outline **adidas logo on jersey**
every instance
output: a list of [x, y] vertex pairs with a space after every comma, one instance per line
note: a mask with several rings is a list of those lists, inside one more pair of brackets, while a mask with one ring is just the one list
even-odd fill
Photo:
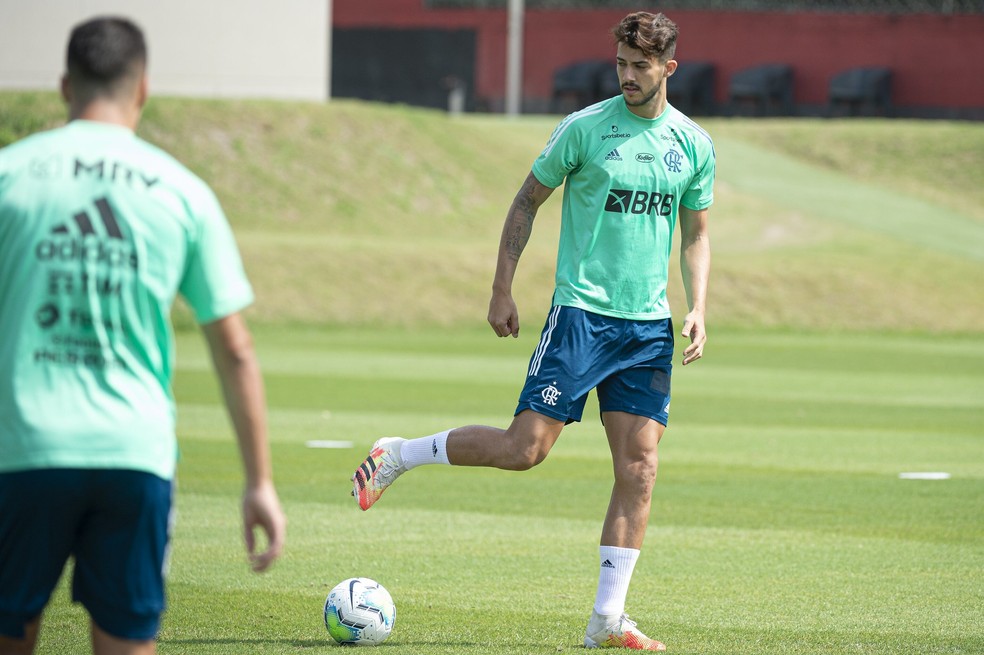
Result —
[[[49, 235], [37, 243], [34, 249], [34, 255], [38, 261], [64, 265], [73, 262], [80, 262], [86, 265], [101, 265], [113, 268], [129, 268], [134, 270], [138, 269], [138, 254], [125, 238], [121, 225], [106, 197], [94, 201], [105, 234], [101, 234], [97, 228], [97, 224], [86, 210], [73, 214], [71, 220], [56, 225], [51, 229]], [[64, 271], [52, 272], [52, 279], [61, 278], [72, 274]], [[77, 229], [77, 234], [73, 232], [73, 227]]]
[[619, 153], [617, 149], [613, 149], [611, 152], [606, 155], [605, 159], [612, 161], [623, 161], [623, 160]]
[[[106, 198], [100, 198], [94, 201], [106, 232], [106, 236], [110, 239], [123, 240], [122, 231], [114, 213]], [[82, 237], [92, 236], [97, 234], [89, 214], [85, 211], [81, 211], [72, 217]], [[61, 235], [70, 233], [68, 225], [63, 223], [52, 228], [51, 233]]]

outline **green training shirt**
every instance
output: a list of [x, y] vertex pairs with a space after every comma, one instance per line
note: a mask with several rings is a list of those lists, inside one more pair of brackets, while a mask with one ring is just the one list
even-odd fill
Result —
[[176, 465], [175, 411], [171, 385], [174, 363], [173, 335], [168, 314], [177, 293], [182, 293], [201, 324], [235, 313], [254, 299], [231, 230], [215, 196], [205, 184], [174, 159], [121, 126], [75, 120], [64, 127], [37, 134], [0, 150], [0, 471], [70, 467], [144, 470], [170, 480]]
[[558, 125], [531, 170], [543, 185], [554, 188], [565, 182], [553, 304], [572, 306], [603, 315], [639, 320], [663, 319], [671, 316], [666, 293], [672, 238], [681, 205], [697, 211], [712, 205], [715, 158], [711, 137], [694, 122], [670, 105], [654, 120], [639, 118], [628, 109], [620, 95], [571, 114]]

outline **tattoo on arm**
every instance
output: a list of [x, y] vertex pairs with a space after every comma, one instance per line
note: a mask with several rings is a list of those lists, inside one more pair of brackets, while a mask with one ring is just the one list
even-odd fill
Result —
[[537, 208], [534, 195], [536, 181], [531, 174], [526, 180], [516, 196], [510, 209], [508, 221], [504, 236], [504, 241], [506, 253], [512, 260], [518, 261], [531, 235], [533, 222], [536, 214]]

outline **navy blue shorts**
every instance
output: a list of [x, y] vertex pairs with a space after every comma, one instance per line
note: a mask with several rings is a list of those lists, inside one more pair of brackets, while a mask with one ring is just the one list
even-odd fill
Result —
[[670, 319], [642, 321], [610, 317], [567, 306], [553, 306], [550, 311], [538, 345], [532, 356], [525, 385], [515, 414], [527, 409], [566, 422], [579, 421], [589, 392], [596, 388], [601, 412], [620, 411], [653, 419], [667, 425], [670, 400], [670, 383], [674, 345], [673, 327]]
[[153, 639], [157, 634], [165, 604], [163, 571], [167, 555], [173, 483], [148, 473], [130, 470], [82, 469], [45, 469], [0, 473], [0, 634], [17, 639], [24, 638], [24, 626], [40, 615], [51, 596], [69, 556], [74, 556], [73, 599], [85, 607], [97, 626], [116, 638], [139, 640]]

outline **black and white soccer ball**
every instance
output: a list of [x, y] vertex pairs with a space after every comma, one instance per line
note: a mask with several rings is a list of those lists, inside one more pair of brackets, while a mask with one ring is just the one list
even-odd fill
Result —
[[345, 580], [337, 584], [327, 596], [324, 607], [324, 621], [328, 632], [333, 639], [340, 644], [365, 645], [378, 645], [388, 638], [394, 626], [396, 615], [395, 605], [388, 591], [376, 581], [368, 578], [359, 577]]

